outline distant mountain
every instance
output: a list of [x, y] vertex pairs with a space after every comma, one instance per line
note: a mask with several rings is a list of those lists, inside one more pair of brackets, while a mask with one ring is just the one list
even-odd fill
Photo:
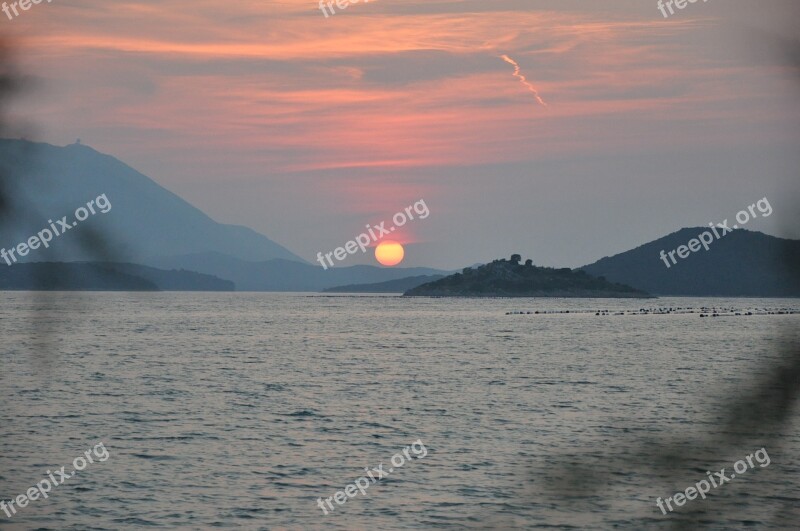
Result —
[[800, 269], [800, 241], [783, 239], [743, 229], [734, 230], [709, 244], [708, 250], [701, 248], [682, 259], [674, 253], [675, 265], [668, 257], [669, 269], [660, 257], [661, 250], [667, 253], [687, 244], [709, 228], [686, 228], [626, 252], [602, 259], [581, 269], [592, 275], [603, 276], [611, 281], [624, 283], [657, 295], [672, 296], [788, 297], [800, 297], [800, 280], [796, 274]]
[[[305, 263], [304, 259], [249, 228], [217, 223], [201, 211], [139, 172], [110, 156], [102, 154], [84, 145], [75, 144], [64, 147], [18, 140], [0, 139], [0, 167], [12, 188], [14, 203], [31, 205], [2, 220], [0, 231], [0, 247], [8, 248], [24, 241], [49, 226], [48, 220], [57, 220], [65, 216], [72, 221], [75, 210], [104, 193], [112, 207], [106, 214], [98, 211], [61, 236], [53, 239], [48, 250], [42, 247], [30, 253], [20, 261], [79, 261], [106, 260], [142, 263], [148, 258], [215, 251], [243, 260], [258, 261], [284, 259]], [[77, 242], [93, 230], [103, 235], [106, 252], [102, 256], [82, 250]]]
[[401, 293], [426, 283], [434, 281], [445, 277], [442, 275], [421, 275], [376, 283], [366, 284], [354, 284], [343, 286], [339, 286], [323, 290], [324, 292], [337, 293]]
[[385, 268], [363, 265], [330, 268], [326, 270], [319, 266], [278, 259], [262, 262], [249, 262], [214, 252], [200, 254], [152, 259], [147, 261], [147, 265], [164, 269], [172, 269], [181, 268], [213, 275], [233, 281], [236, 285], [237, 291], [311, 291], [316, 292], [337, 286], [373, 283], [422, 275], [444, 275], [450, 272], [421, 267], [409, 268]]
[[9, 266], [0, 263], [0, 290], [53, 291], [93, 290], [104, 291], [234, 291], [234, 283], [210, 276], [187, 271], [166, 271], [133, 264], [119, 263], [84, 263], [80, 262], [62, 263], [41, 262], [37, 263], [21, 263]]
[[160, 291], [236, 291], [236, 286], [232, 281], [221, 279], [215, 276], [182, 269], [175, 269], [167, 270], [154, 268], [136, 264], [116, 263], [97, 264], [119, 272], [136, 276], [153, 283]]
[[533, 266], [529, 259], [524, 265], [518, 263], [521, 255], [513, 255], [510, 261], [497, 260], [476, 269], [466, 268], [462, 272], [413, 288], [403, 294], [407, 296], [484, 297], [560, 297], [603, 298], [644, 298], [651, 297], [647, 293], [621, 284], [614, 284], [603, 279], [595, 278], [582, 271], [573, 271], [569, 269], [556, 269]]

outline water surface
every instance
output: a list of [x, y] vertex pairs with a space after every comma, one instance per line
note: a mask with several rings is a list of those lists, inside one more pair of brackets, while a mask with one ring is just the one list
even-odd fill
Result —
[[[800, 445], [796, 415], [787, 427], [758, 434], [732, 449], [697, 443], [719, 436], [727, 404], [779, 359], [783, 342], [798, 341], [798, 315], [763, 315], [702, 318], [697, 314], [598, 316], [585, 310], [637, 310], [642, 307], [786, 308], [799, 306], [790, 300], [724, 299], [593, 300], [535, 299], [452, 299], [253, 293], [4, 293], [0, 317], [3, 346], [0, 350], [0, 499], [11, 500], [60, 467], [101, 441], [111, 454], [8, 519], [0, 512], [0, 527], [12, 529], [138, 529], [146, 527], [280, 529], [390, 529], [665, 528], [699, 510], [712, 528], [784, 528], [797, 519]], [[654, 504], [657, 497], [668, 497], [766, 445], [772, 461], [715, 490], [708, 499], [691, 501], [677, 513], [664, 517]], [[428, 456], [413, 460], [325, 516], [315, 500], [330, 497], [419, 438]], [[667, 444], [679, 446], [683, 458], [669, 474], [652, 470], [652, 452]], [[509, 311], [571, 310], [570, 314], [508, 315]]]

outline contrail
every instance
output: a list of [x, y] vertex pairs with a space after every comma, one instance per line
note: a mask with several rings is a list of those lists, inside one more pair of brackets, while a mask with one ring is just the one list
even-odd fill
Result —
[[538, 103], [545, 107], [549, 107], [545, 102], [540, 96], [538, 92], [527, 80], [524, 75], [521, 74], [519, 65], [512, 59], [506, 54], [500, 56], [503, 60], [510, 64], [514, 66], [515, 70], [513, 74], [516, 77], [526, 86], [531, 93], [533, 93]]

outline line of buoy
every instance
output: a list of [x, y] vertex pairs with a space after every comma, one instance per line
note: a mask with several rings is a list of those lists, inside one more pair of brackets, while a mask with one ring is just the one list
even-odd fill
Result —
[[625, 316], [648, 315], [676, 315], [697, 314], [701, 317], [706, 317], [772, 315], [789, 315], [800, 314], [800, 309], [794, 308], [752, 308], [748, 309], [707, 307], [703, 306], [698, 308], [692, 307], [641, 308], [637, 310], [610, 310], [606, 309], [594, 310], [547, 310], [525, 311], [509, 311], [504, 315], [546, 315], [569, 314], [575, 315], [590, 314], [597, 316]]

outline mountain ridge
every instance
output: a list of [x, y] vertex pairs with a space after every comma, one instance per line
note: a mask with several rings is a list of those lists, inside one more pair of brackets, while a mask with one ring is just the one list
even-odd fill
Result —
[[678, 248], [708, 229], [699, 227], [681, 229], [658, 239], [579, 268], [594, 276], [603, 276], [612, 281], [618, 282], [624, 279], [625, 283], [657, 295], [672, 296], [788, 297], [800, 297], [800, 283], [795, 272], [800, 268], [800, 241], [786, 239], [744, 229], [737, 229], [712, 243], [709, 248], [690, 253], [685, 259], [679, 259], [668, 268], [660, 257], [661, 250], [668, 252]]
[[[150, 257], [208, 251], [219, 251], [244, 260], [265, 260], [280, 258], [306, 263], [304, 259], [252, 229], [239, 225], [230, 225], [217, 222], [201, 210], [147, 176], [116, 158], [81, 144], [62, 146], [11, 139], [0, 139], [0, 158], [3, 162], [3, 170], [13, 184], [14, 199], [36, 205], [36, 214], [9, 219], [0, 232], [4, 245], [23, 241], [48, 225], [46, 220], [72, 214], [79, 207], [100, 194], [106, 194], [112, 207], [107, 214], [92, 216], [79, 226], [90, 226], [104, 236], [114, 260], [139, 263]], [[41, 251], [22, 261], [73, 261], [98, 259], [93, 254], [80, 250], [77, 240], [79, 229], [65, 234], [49, 249]]]

